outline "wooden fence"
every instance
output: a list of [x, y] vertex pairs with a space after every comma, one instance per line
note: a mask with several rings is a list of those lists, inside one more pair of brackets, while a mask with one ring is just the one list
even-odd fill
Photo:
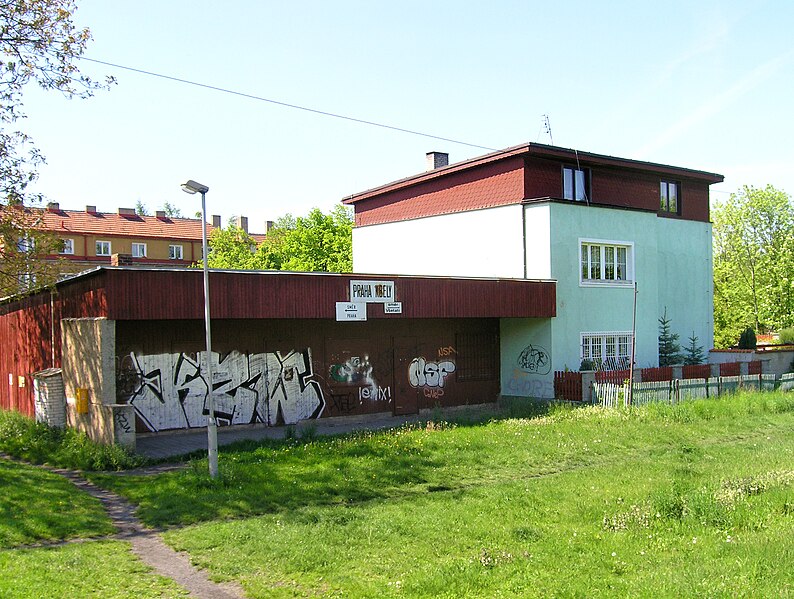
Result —
[[554, 388], [555, 398], [570, 401], [582, 401], [583, 394], [582, 383], [582, 376], [581, 372], [571, 371], [556, 371], [554, 374]]
[[[650, 403], [659, 402], [674, 404], [685, 400], [709, 398], [735, 392], [741, 389], [766, 391], [775, 389], [777, 382], [775, 374], [753, 374], [755, 375], [732, 376], [692, 379], [678, 379], [670, 381], [657, 381], [634, 383], [631, 392], [633, 405], [645, 405]], [[606, 382], [595, 382], [593, 386], [593, 402], [606, 407], [628, 406], [629, 392], [628, 384], [617, 384]], [[789, 385], [794, 391], [794, 374], [787, 380], [785, 374], [780, 386]]]

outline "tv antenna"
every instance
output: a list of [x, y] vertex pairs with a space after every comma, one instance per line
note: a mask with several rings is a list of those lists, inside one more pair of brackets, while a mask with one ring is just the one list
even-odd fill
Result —
[[550, 124], [550, 122], [548, 114], [544, 114], [542, 115], [543, 119], [543, 123], [545, 130], [545, 131], [549, 136], [551, 141], [551, 145], [554, 145], [552, 132]]

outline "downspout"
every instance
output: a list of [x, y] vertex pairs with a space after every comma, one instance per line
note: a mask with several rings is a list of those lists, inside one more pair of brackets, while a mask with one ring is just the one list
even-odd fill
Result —
[[55, 328], [54, 305], [54, 296], [55, 292], [53, 288], [50, 291], [51, 331], [50, 339], [51, 345], [51, 367], [55, 369]]
[[522, 203], [521, 205], [522, 213], [522, 232], [523, 254], [523, 278], [527, 279], [528, 272], [527, 257], [527, 249], [526, 226], [526, 204]]

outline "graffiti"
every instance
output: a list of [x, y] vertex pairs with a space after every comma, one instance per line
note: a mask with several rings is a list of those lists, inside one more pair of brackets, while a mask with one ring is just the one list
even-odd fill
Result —
[[[212, 396], [216, 421], [222, 425], [258, 423], [287, 424], [303, 419], [319, 417], [326, 405], [320, 385], [314, 378], [310, 348], [302, 351], [291, 351], [284, 356], [279, 352], [262, 354], [234, 352], [224, 354], [212, 353]], [[132, 404], [138, 417], [150, 431], [206, 426], [209, 411], [207, 403], [210, 386], [201, 367], [205, 354], [193, 355], [185, 353], [173, 354], [138, 355], [131, 353], [118, 361], [117, 376], [117, 402]]]
[[540, 398], [554, 398], [554, 386], [553, 381], [536, 378], [516, 368], [512, 375], [505, 383], [504, 387], [507, 395], [511, 395]]
[[413, 358], [409, 366], [409, 381], [412, 387], [443, 387], [447, 376], [455, 371], [455, 363], [451, 361], [442, 361], [438, 362], [426, 361], [424, 357]]
[[129, 433], [133, 432], [131, 424], [125, 413], [119, 412], [115, 412], [115, 421], [117, 426], [121, 431], [125, 433]]
[[539, 346], [528, 345], [519, 355], [517, 361], [517, 365], [521, 370], [535, 374], [542, 375], [548, 374], [551, 369], [551, 361], [547, 351], [543, 348]]
[[444, 394], [444, 390], [442, 388], [424, 387], [423, 392], [424, 397], [431, 399], [437, 399], [441, 398]]
[[440, 347], [438, 350], [438, 358], [447, 357], [457, 353], [453, 346], [448, 346], [446, 347]]
[[361, 387], [358, 392], [359, 402], [363, 404], [363, 401], [378, 401], [391, 402], [391, 387], [382, 387], [378, 386], [373, 389], [372, 387]]
[[337, 382], [351, 384], [360, 384], [372, 386], [374, 382], [372, 376], [373, 367], [369, 360], [369, 356], [365, 355], [363, 360], [357, 356], [348, 358], [344, 363], [331, 365], [329, 370], [331, 378]]

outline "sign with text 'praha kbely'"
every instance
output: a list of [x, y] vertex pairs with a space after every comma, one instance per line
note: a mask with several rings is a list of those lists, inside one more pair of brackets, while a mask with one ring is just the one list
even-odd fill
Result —
[[350, 301], [364, 303], [395, 303], [395, 285], [394, 281], [380, 281], [350, 280]]

